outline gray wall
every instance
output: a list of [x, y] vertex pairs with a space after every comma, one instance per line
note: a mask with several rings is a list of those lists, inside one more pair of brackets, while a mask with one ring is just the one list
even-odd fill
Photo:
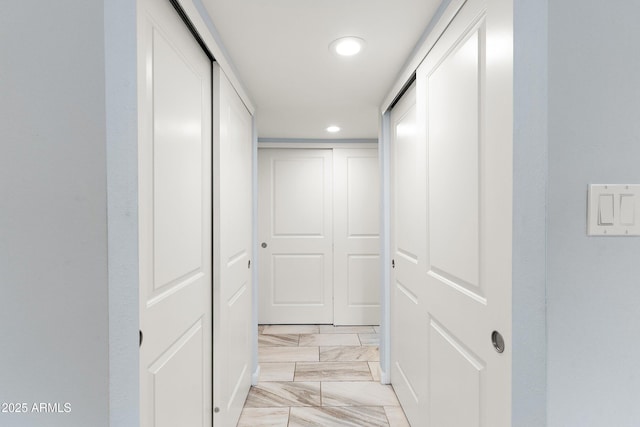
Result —
[[63, 0], [54, 2], [27, 0], [12, 3], [0, 13], [0, 392], [0, 402], [51, 403], [71, 403], [71, 413], [0, 415], [0, 426], [83, 426], [99, 427], [108, 425], [108, 327], [105, 117], [104, 6], [102, 2]]
[[126, 0], [104, 0], [106, 122], [107, 176], [109, 311], [109, 353], [110, 425], [115, 427], [139, 425], [139, 348], [138, 271], [137, 150], [137, 56], [136, 1]]
[[548, 335], [548, 427], [581, 426], [605, 426], [628, 427], [640, 425], [640, 237], [586, 237], [586, 192], [588, 183], [640, 183], [640, 57], [638, 53], [640, 2], [624, 0], [601, 1], [565, 0], [549, 2], [549, 170], [547, 319]]
[[513, 370], [512, 385], [513, 389], [512, 423], [513, 427], [544, 427], [546, 420], [546, 294], [546, 226], [547, 140], [547, 54], [547, 0], [519, 0], [514, 2], [514, 115], [513, 274], [513, 347]]

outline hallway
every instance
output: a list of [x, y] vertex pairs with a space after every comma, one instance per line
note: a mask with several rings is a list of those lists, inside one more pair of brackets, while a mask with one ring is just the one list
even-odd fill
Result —
[[379, 345], [378, 326], [336, 327], [329, 325], [259, 325], [259, 360], [261, 371], [258, 385], [251, 388], [237, 427], [282, 426], [379, 426], [404, 427], [409, 425], [391, 386], [379, 384]]

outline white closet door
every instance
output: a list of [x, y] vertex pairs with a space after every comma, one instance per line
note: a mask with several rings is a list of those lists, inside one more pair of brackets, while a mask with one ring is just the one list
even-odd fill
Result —
[[214, 402], [219, 411], [214, 414], [214, 424], [222, 426], [235, 426], [238, 420], [251, 384], [252, 326], [254, 321], [252, 317], [252, 289], [250, 267], [252, 224], [252, 123], [250, 114], [218, 65], [214, 63], [214, 103], [216, 110], [214, 117], [214, 160], [216, 165], [214, 179], [214, 209], [218, 214], [214, 226], [215, 245], [214, 256], [215, 283], [214, 288]]
[[211, 237], [212, 212], [211, 193], [211, 63], [168, 2], [142, 1], [139, 25], [139, 108], [140, 126], [139, 149], [139, 226], [140, 292], [140, 324], [143, 340], [140, 350], [140, 398], [141, 426], [158, 427], [182, 426], [197, 427], [211, 426], [211, 354], [211, 288], [212, 284]]
[[379, 214], [379, 179], [378, 152], [376, 148], [364, 149], [353, 148], [347, 149], [337, 148], [333, 150], [334, 174], [334, 325], [378, 325], [380, 320], [380, 292], [379, 279], [380, 275], [379, 232], [380, 227]]
[[421, 135], [416, 109], [416, 93], [414, 85], [407, 91], [391, 113], [391, 191], [392, 195], [391, 220], [393, 267], [391, 271], [391, 381], [410, 423], [417, 426], [423, 425], [427, 415], [428, 402], [427, 397], [428, 385], [427, 334], [428, 334], [425, 303], [426, 221], [426, 147]]
[[[428, 327], [429, 406], [428, 415], [431, 426], [472, 427], [477, 426], [506, 427], [511, 425], [511, 349], [512, 124], [511, 83], [511, 40], [506, 16], [494, 8], [499, 2], [468, 0], [418, 70], [418, 112], [426, 121], [426, 140], [428, 151], [428, 182], [426, 312], [422, 320]], [[503, 351], [498, 353], [492, 343], [492, 334]]]
[[332, 213], [332, 154], [330, 149], [259, 149], [259, 211], [260, 269], [259, 322], [269, 324], [327, 324], [333, 322], [333, 259], [332, 250], [333, 236]]

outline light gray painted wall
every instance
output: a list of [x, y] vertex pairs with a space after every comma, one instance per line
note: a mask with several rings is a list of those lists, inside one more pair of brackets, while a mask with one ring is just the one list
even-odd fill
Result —
[[512, 311], [513, 315], [512, 423], [513, 427], [544, 427], [546, 420], [546, 294], [546, 215], [547, 151], [547, 54], [547, 0], [519, 0], [514, 2], [514, 106], [513, 259]]
[[638, 53], [640, 1], [614, 0], [605, 3], [594, 0], [549, 1], [549, 184], [548, 237], [548, 427], [582, 426], [602, 426], [630, 427], [640, 425], [640, 283], [640, 238], [608, 237], [586, 237], [587, 184], [592, 183], [640, 183], [640, 57]]
[[110, 425], [114, 427], [139, 425], [139, 360], [138, 241], [137, 118], [137, 59], [136, 2], [129, 0], [105, 0], [104, 4], [106, 115], [108, 242], [109, 312], [109, 401]]
[[0, 426], [29, 426], [100, 427], [108, 425], [108, 327], [105, 114], [104, 3], [75, 0], [64, 0], [52, 2], [27, 0], [13, 3], [0, 14], [0, 363], [0, 402], [51, 403], [71, 403], [71, 413], [0, 414]]

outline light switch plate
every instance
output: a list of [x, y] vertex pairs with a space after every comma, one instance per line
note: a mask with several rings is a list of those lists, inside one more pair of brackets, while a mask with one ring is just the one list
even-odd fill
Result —
[[634, 184], [590, 184], [588, 195], [587, 233], [590, 236], [640, 236], [640, 185]]

